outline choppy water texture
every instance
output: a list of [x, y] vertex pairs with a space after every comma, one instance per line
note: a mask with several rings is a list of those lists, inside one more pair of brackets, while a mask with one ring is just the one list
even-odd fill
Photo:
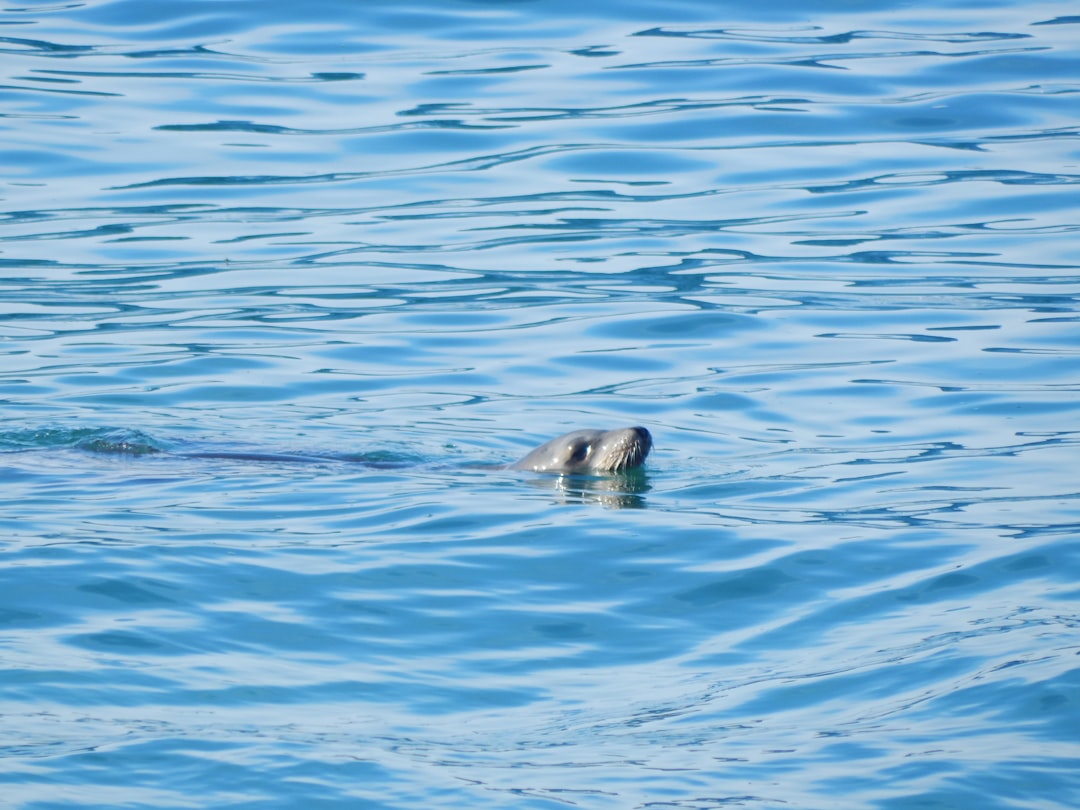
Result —
[[[1068, 3], [417, 2], [112, 2], [12, 5], [1, 11], [0, 414], [0, 803], [12, 808], [749, 808], [1074, 808], [1080, 804], [1080, 181], [1080, 16]], [[486, 469], [572, 427], [648, 425], [657, 443], [644, 474], [614, 479], [570, 479]]]

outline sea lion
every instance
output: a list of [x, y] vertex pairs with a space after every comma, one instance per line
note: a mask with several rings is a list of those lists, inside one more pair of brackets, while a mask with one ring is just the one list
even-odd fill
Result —
[[606, 431], [586, 429], [573, 431], [541, 445], [513, 464], [508, 465], [507, 469], [528, 471], [586, 475], [619, 473], [641, 466], [652, 447], [652, 437], [644, 427], [630, 427]]
[[[515, 463], [495, 466], [486, 465], [482, 468], [596, 476], [622, 473], [641, 466], [652, 448], [652, 436], [643, 426], [610, 430], [576, 430], [542, 444]], [[253, 451], [242, 448], [196, 448], [174, 447], [134, 430], [101, 428], [63, 433], [58, 441], [53, 437], [52, 444], [66, 445], [96, 453], [112, 453], [126, 455], [174, 454], [181, 457], [246, 462], [291, 463], [356, 463], [379, 469], [393, 469], [414, 466], [422, 459], [377, 453], [363, 454], [283, 453]], [[0, 451], [3, 451], [3, 437], [0, 437]]]

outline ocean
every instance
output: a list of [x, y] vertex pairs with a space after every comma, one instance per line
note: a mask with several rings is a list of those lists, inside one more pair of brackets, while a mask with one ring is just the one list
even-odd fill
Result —
[[[398, 3], [96, 0], [7, 6], [0, 17], [0, 805], [15, 810], [86, 808], [597, 810], [1077, 808], [1080, 792], [1080, 19], [1068, 2], [564, 2], [560, 0], [407, 0]], [[539, 443], [576, 428], [648, 427], [656, 444], [643, 469], [619, 477], [537, 474], [501, 469]]]

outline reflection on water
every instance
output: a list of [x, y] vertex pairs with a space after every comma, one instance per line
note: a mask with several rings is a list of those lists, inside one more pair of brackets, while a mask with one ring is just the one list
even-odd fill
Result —
[[524, 479], [528, 486], [555, 494], [557, 502], [567, 504], [596, 504], [613, 509], [643, 509], [648, 505], [644, 494], [652, 489], [647, 472], [639, 469], [631, 472], [611, 475], [595, 476], [548, 474], [530, 474]]

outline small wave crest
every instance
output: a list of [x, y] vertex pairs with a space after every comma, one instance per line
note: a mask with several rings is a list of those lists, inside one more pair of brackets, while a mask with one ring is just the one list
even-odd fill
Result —
[[147, 455], [162, 452], [167, 449], [163, 444], [141, 431], [124, 428], [101, 427], [97, 428], [53, 428], [23, 429], [0, 432], [0, 451], [13, 452], [39, 449], [72, 448], [90, 452], [108, 454]]

